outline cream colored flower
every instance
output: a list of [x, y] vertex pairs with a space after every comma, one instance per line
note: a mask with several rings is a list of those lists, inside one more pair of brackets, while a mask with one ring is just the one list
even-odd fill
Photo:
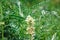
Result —
[[34, 20], [35, 21], [30, 15], [28, 15], [25, 21], [27, 22], [28, 26], [26, 30], [27, 30], [26, 34], [30, 34], [31, 36], [30, 40], [33, 40], [34, 39], [35, 29], [34, 24], [35, 24]]
[[26, 24], [30, 24], [34, 25], [34, 21], [36, 21], [29, 15], [28, 15], [25, 21], [28, 23]]
[[27, 27], [26, 31], [27, 29], [27, 34], [29, 34], [33, 35], [35, 33], [34, 30], [35, 32], [35, 27]]

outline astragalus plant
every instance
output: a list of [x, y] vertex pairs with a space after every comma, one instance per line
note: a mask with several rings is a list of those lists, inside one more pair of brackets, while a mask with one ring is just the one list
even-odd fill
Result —
[[0, 40], [60, 40], [60, 0], [0, 0]]

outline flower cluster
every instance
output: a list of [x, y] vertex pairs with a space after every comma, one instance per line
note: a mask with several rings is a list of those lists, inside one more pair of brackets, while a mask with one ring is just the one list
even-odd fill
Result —
[[30, 34], [31, 36], [31, 38], [29, 39], [33, 40], [34, 39], [35, 31], [35, 26], [34, 28], [35, 21], [34, 23], [35, 20], [29, 15], [28, 15], [25, 21], [27, 22], [28, 26], [26, 30], [27, 30], [27, 33], [25, 34]]

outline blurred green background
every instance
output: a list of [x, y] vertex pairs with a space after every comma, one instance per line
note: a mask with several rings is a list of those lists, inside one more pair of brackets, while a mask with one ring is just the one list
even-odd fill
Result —
[[29, 40], [30, 36], [31, 35], [26, 34], [26, 31], [27, 25], [25, 21], [26, 17], [29, 15], [31, 15], [35, 20], [35, 26], [34, 24], [35, 29], [35, 33], [34, 40], [60, 40], [60, 0], [0, 0], [0, 40]]

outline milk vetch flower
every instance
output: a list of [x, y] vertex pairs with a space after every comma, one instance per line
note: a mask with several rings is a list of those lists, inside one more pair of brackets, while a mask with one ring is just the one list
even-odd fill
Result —
[[28, 15], [25, 21], [28, 23], [26, 24], [30, 24], [34, 25], [34, 23], [35, 19], [34, 19], [29, 15]]
[[34, 28], [35, 21], [34, 23], [35, 19], [34, 19], [29, 15], [28, 15], [26, 19], [27, 20], [25, 20], [28, 25], [26, 29], [27, 33], [26, 31], [26, 34], [30, 34], [31, 35], [30, 40], [33, 40], [34, 39], [35, 31], [35, 26]]
[[31, 35], [35, 33], [35, 27], [27, 27], [26, 31], [27, 29], [27, 34], [31, 34]]

